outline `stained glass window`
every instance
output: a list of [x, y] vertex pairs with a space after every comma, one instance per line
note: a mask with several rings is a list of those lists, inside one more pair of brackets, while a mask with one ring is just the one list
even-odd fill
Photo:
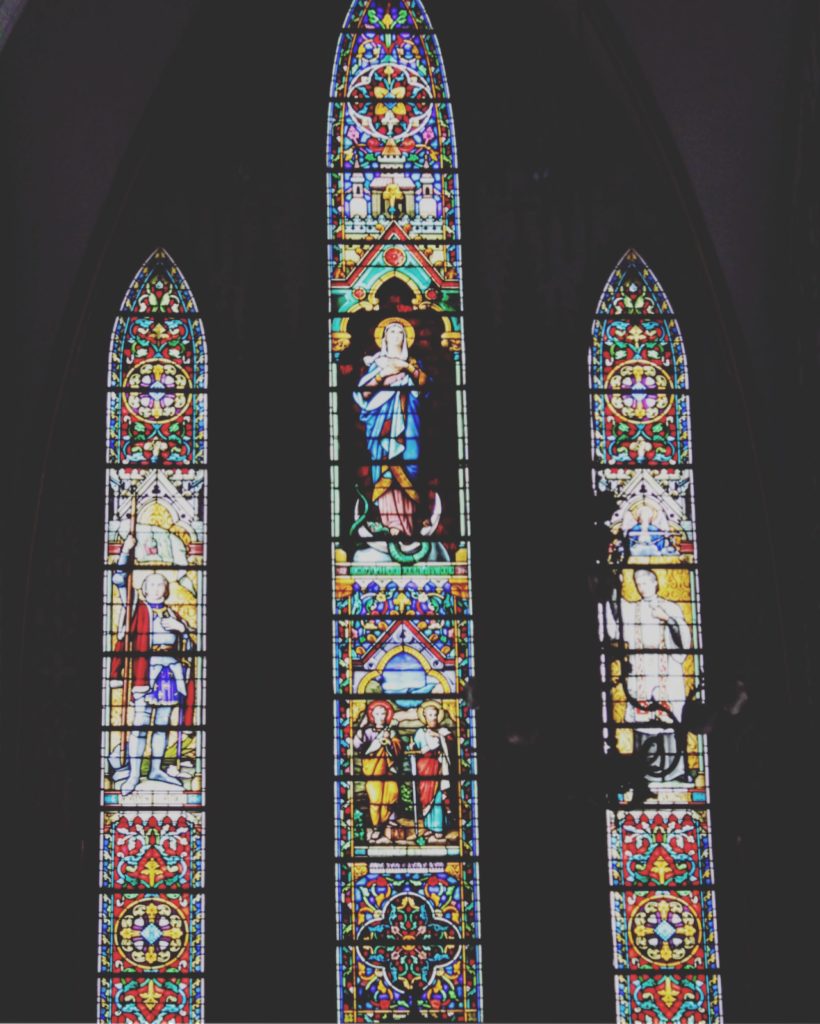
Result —
[[457, 165], [449, 95], [437, 39], [418, 0], [354, 0], [343, 26], [333, 72], [328, 129], [328, 195], [330, 326], [330, 428], [334, 602], [333, 624], [339, 1016], [344, 1022], [410, 1019], [476, 1021], [481, 1012], [475, 744], [473, 713], [464, 696], [473, 669], [467, 448]]
[[105, 1024], [194, 1024], [203, 1020], [205, 627], [207, 371], [203, 325], [188, 284], [167, 253], [159, 248], [142, 266], [127, 291], [114, 325], [110, 348], [107, 409], [105, 539], [103, 558], [103, 653], [98, 1014]]
[[700, 607], [687, 364], [679, 325], [658, 280], [637, 252], [629, 249], [608, 279], [595, 314], [589, 366], [592, 419], [593, 484], [607, 528], [599, 553], [599, 628], [610, 805], [607, 815], [609, 863], [618, 1021], [699, 1024], [722, 1019], [715, 906], [704, 704], [704, 661]]

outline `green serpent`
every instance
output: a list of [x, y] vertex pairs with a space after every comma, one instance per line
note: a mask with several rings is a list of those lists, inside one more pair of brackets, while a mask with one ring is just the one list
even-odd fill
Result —
[[371, 503], [356, 484], [355, 489], [356, 493], [363, 503], [363, 511], [350, 527], [350, 536], [354, 535], [363, 524], [373, 536], [385, 538], [390, 556], [394, 561], [401, 565], [413, 565], [427, 559], [433, 544], [428, 540], [420, 541], [418, 550], [412, 553], [407, 553], [401, 550], [398, 544], [389, 534], [388, 528], [381, 523], [366, 519], [371, 509]]

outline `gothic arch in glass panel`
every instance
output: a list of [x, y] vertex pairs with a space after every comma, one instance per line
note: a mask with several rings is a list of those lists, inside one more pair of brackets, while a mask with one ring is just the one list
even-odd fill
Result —
[[98, 1016], [105, 1024], [153, 1024], [158, 1021], [198, 1024], [203, 1018], [205, 671], [206, 662], [207, 370], [204, 328], [189, 286], [168, 253], [158, 248], [139, 270], [126, 293], [113, 327], [109, 358], [106, 440], [105, 538], [103, 552], [103, 643]]
[[342, 28], [332, 78], [328, 130], [328, 202], [331, 465], [334, 680], [339, 1017], [346, 1022], [409, 1019], [477, 1021], [481, 1007], [474, 718], [463, 691], [473, 670], [468, 483], [458, 187], [451, 107], [438, 42], [419, 0], [354, 0]]
[[589, 367], [592, 426], [593, 485], [605, 529], [599, 553], [599, 626], [606, 748], [611, 792], [607, 829], [618, 1022], [656, 1021], [671, 1024], [701, 1024], [722, 1020], [715, 907], [706, 738], [696, 727], [704, 697], [704, 666], [695, 517], [688, 375], [682, 336], [670, 304], [655, 275], [635, 250], [628, 250], [606, 283], [593, 320]]

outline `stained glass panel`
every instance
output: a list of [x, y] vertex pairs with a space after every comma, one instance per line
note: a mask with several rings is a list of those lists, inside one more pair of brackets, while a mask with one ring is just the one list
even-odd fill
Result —
[[196, 1024], [203, 1020], [204, 868], [207, 472], [205, 468], [207, 366], [203, 326], [189, 287], [168, 254], [158, 249], [139, 271], [126, 294], [112, 333], [108, 375], [106, 505], [103, 583], [103, 658], [98, 1020], [134, 1024]]
[[330, 288], [330, 448], [334, 550], [333, 635], [339, 947], [339, 1017], [346, 1022], [409, 1019], [475, 1021], [482, 1011], [478, 933], [476, 764], [473, 714], [464, 689], [473, 672], [467, 459], [458, 186], [451, 108], [439, 48], [424, 9], [417, 0], [354, 0], [343, 27], [334, 65], [328, 124], [328, 268]]
[[652, 271], [633, 249], [624, 255], [605, 286], [593, 323], [589, 364], [592, 423], [593, 485], [601, 504], [607, 505], [608, 550], [598, 551], [600, 657], [607, 760], [612, 773], [607, 821], [618, 1022], [716, 1022], [722, 1018], [710, 829], [708, 760], [705, 735], [693, 725], [706, 697], [693, 488], [688, 377], [682, 336], [669, 301]]
[[355, 861], [342, 867], [339, 877], [340, 929], [342, 946], [340, 986], [349, 996], [351, 1008], [344, 1019], [390, 1020], [418, 1013], [429, 1020], [477, 1021], [476, 1012], [465, 1008], [475, 1004], [478, 972], [476, 881], [472, 864], [457, 862], [426, 862], [401, 865]]

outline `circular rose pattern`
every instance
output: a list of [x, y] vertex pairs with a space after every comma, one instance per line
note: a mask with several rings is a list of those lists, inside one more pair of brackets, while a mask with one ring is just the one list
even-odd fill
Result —
[[671, 895], [651, 896], [640, 901], [632, 911], [628, 927], [632, 947], [648, 962], [659, 965], [681, 965], [691, 958], [700, 944], [701, 930], [697, 911], [686, 901]]
[[153, 423], [161, 423], [177, 418], [185, 412], [191, 401], [189, 377], [183, 368], [169, 360], [156, 359], [143, 362], [131, 369], [126, 378], [124, 400], [129, 411], [138, 419]]
[[433, 109], [431, 90], [427, 82], [414, 71], [396, 64], [382, 63], [362, 69], [351, 82], [349, 88], [349, 109], [352, 119], [363, 133], [396, 143], [423, 130], [432, 115]]
[[162, 968], [173, 964], [187, 948], [187, 924], [179, 908], [165, 900], [154, 898], [144, 898], [128, 906], [118, 919], [115, 926], [115, 944], [118, 951], [129, 964], [142, 968]]
[[610, 373], [605, 383], [607, 405], [622, 419], [641, 424], [651, 423], [666, 415], [673, 401], [673, 387], [671, 379], [662, 367], [644, 360], [633, 360], [618, 365]]

